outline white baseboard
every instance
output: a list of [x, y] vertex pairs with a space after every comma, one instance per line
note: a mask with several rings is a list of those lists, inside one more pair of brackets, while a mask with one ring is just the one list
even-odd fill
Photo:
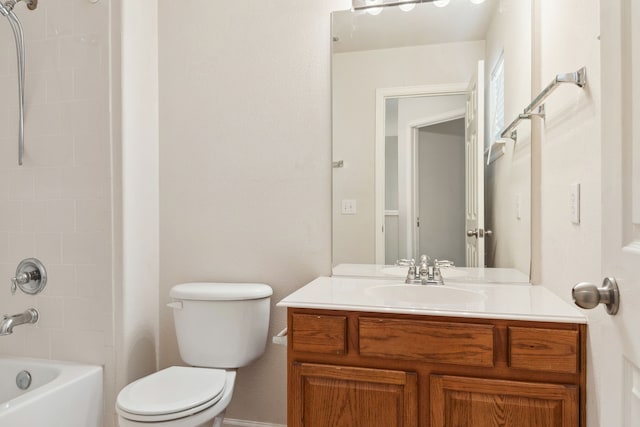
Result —
[[223, 427], [287, 427], [286, 425], [280, 424], [267, 423], [259, 422], [244, 420], [231, 419], [225, 418], [223, 423]]

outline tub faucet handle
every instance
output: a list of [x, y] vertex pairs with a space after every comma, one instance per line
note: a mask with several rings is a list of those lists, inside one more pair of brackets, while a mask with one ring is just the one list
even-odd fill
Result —
[[42, 291], [46, 285], [47, 279], [47, 274], [44, 266], [37, 258], [27, 258], [29, 259], [22, 260], [17, 267], [15, 276], [11, 280], [11, 291], [14, 295], [17, 289], [18, 287], [25, 293], [33, 295]]
[[14, 295], [19, 285], [23, 285], [27, 283], [31, 280], [29, 275], [27, 273], [23, 273], [21, 274], [14, 276], [16, 277], [11, 278], [11, 291], [12, 295]]

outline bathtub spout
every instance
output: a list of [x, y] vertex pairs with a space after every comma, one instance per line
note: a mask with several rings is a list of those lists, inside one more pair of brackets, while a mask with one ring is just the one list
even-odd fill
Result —
[[38, 320], [39, 316], [37, 310], [33, 308], [30, 308], [23, 312], [24, 313], [9, 316], [5, 314], [0, 321], [0, 336], [12, 334], [13, 328], [16, 326], [29, 323], [30, 324], [35, 324]]

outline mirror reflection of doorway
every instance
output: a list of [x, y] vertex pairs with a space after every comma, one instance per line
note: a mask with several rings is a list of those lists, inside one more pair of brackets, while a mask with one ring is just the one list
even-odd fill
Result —
[[[394, 264], [399, 258], [416, 258], [421, 254], [426, 254], [435, 259], [448, 259], [460, 266], [465, 265], [465, 130], [466, 95], [453, 95], [388, 98], [385, 105], [385, 264]], [[406, 174], [407, 165], [411, 165], [408, 177]]]
[[417, 218], [416, 222], [417, 234], [417, 254], [428, 254], [434, 259], [444, 259], [452, 261], [459, 266], [465, 266], [465, 237], [461, 230], [465, 227], [465, 129], [464, 118], [461, 118], [419, 128], [418, 132], [417, 155]]

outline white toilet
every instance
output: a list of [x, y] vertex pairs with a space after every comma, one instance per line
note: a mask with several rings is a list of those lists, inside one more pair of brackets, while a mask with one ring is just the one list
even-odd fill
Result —
[[193, 367], [173, 366], [137, 380], [122, 389], [117, 398], [116, 408], [120, 427], [221, 427], [225, 412], [232, 396], [237, 368], [248, 365], [262, 355], [266, 347], [272, 290], [267, 284], [187, 283], [172, 287], [170, 295], [174, 301], [168, 305], [174, 309], [174, 320], [179, 349], [182, 360]]

